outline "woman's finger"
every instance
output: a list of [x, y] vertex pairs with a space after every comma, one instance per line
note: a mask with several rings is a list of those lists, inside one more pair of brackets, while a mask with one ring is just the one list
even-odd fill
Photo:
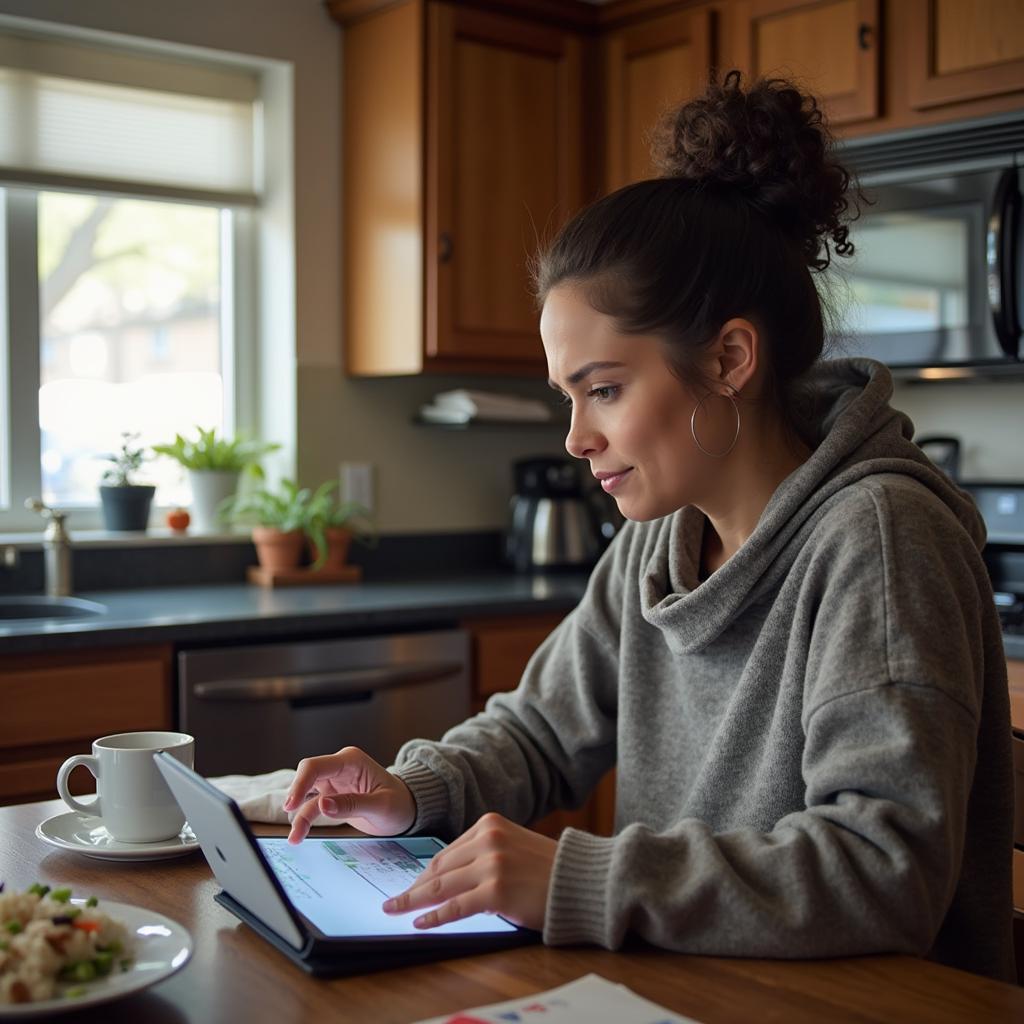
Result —
[[391, 914], [402, 914], [428, 907], [432, 907], [472, 889], [478, 882], [477, 873], [472, 866], [467, 865], [456, 870], [449, 871], [426, 878], [422, 874], [416, 883], [404, 892], [385, 901], [383, 907], [385, 912]]
[[439, 853], [433, 856], [427, 866], [412, 885], [410, 889], [440, 874], [456, 870], [469, 864], [476, 860], [480, 852], [469, 834], [465, 833], [446, 847]]
[[283, 803], [283, 809], [289, 811], [298, 806], [316, 786], [321, 777], [328, 777], [334, 773], [333, 767], [328, 768], [321, 763], [327, 759], [324, 757], [302, 758], [297, 767], [296, 772]]
[[288, 838], [289, 844], [298, 844], [308, 835], [313, 822], [319, 813], [320, 796], [313, 796], [303, 804], [293, 818]]
[[492, 894], [490, 886], [480, 885], [468, 891], [450, 899], [439, 907], [431, 910], [413, 920], [414, 928], [427, 929], [469, 917], [479, 913], [492, 912]]
[[471, 862], [485, 853], [494, 851], [501, 843], [499, 836], [504, 826], [508, 824], [507, 820], [493, 814], [488, 814], [479, 819], [466, 831], [433, 857], [421, 876], [429, 877], [439, 872], [452, 870]]
[[297, 806], [313, 789], [323, 790], [323, 783], [334, 781], [339, 787], [358, 770], [360, 759], [366, 760], [366, 756], [356, 747], [345, 747], [333, 754], [321, 755], [302, 759], [299, 763], [283, 804], [284, 810], [290, 810]]

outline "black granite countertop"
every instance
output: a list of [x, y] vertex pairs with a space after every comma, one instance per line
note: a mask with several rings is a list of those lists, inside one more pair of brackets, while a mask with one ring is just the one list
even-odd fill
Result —
[[246, 584], [226, 584], [86, 592], [75, 595], [105, 605], [106, 612], [84, 620], [0, 620], [0, 655], [23, 652], [45, 652], [148, 643], [248, 643], [256, 640], [383, 632], [446, 624], [477, 616], [528, 614], [571, 610], [583, 595], [588, 577], [586, 573], [546, 576], [527, 576], [497, 573], [447, 579], [424, 579], [325, 586], [268, 589]]

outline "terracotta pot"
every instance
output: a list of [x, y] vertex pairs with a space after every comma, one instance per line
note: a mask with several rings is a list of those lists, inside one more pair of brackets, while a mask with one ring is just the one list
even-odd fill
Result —
[[[342, 568], [347, 563], [347, 557], [353, 534], [347, 527], [330, 527], [325, 530], [327, 549], [325, 560], [320, 569], [326, 570]], [[315, 563], [317, 556], [316, 547], [309, 542], [311, 560]]]
[[260, 565], [269, 570], [282, 570], [294, 568], [298, 565], [303, 550], [304, 534], [303, 530], [296, 530], [284, 532], [274, 527], [254, 526], [252, 535]]

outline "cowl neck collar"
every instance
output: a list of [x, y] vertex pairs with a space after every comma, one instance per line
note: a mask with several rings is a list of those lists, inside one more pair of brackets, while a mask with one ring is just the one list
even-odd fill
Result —
[[803, 432], [812, 445], [812, 455], [779, 485], [761, 515], [756, 528], [739, 550], [704, 582], [699, 581], [701, 544], [707, 519], [699, 509], [688, 506], [650, 525], [655, 537], [640, 580], [641, 611], [646, 621], [660, 629], [676, 654], [697, 653], [713, 642], [747, 607], [778, 587], [800, 551], [793, 538], [811, 518], [824, 514], [823, 505], [840, 490], [873, 473], [903, 473], [922, 481], [950, 506], [981, 548], [985, 530], [972, 500], [932, 464], [912, 440], [913, 426], [910, 419], [890, 406], [893, 379], [884, 365], [865, 358], [822, 362], [809, 373], [807, 384], [817, 410], [803, 425]]

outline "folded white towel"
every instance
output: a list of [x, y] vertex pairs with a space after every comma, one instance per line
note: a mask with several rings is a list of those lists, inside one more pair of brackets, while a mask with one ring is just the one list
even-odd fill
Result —
[[539, 400], [512, 395], [465, 389], [457, 389], [439, 393], [433, 399], [433, 406], [463, 413], [475, 418], [532, 421], [547, 421], [553, 417], [549, 406]]
[[423, 420], [430, 423], [449, 424], [467, 424], [474, 418], [473, 414], [457, 409], [451, 409], [431, 404], [421, 406], [420, 415]]
[[[295, 774], [295, 769], [288, 768], [261, 775], [233, 775], [209, 778], [209, 782], [235, 800], [247, 820], [266, 823], [289, 824], [294, 814], [286, 813], [282, 806]], [[313, 822], [313, 826], [338, 825], [340, 821], [319, 814]]]

